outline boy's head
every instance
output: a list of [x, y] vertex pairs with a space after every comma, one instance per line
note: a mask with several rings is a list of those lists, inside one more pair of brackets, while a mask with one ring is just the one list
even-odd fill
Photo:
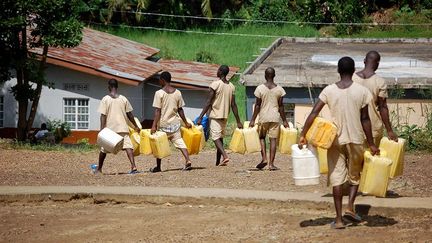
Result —
[[354, 60], [350, 57], [346, 56], [347, 57], [342, 57], [338, 62], [338, 72], [341, 76], [344, 75], [350, 75], [352, 76], [355, 70], [355, 64]]
[[108, 88], [110, 91], [114, 89], [117, 89], [118, 87], [118, 81], [115, 79], [110, 79], [108, 82]]
[[380, 58], [380, 54], [376, 51], [369, 51], [366, 55], [364, 62], [365, 66], [371, 67], [373, 70], [377, 70], [378, 66], [379, 66]]
[[47, 126], [46, 123], [42, 123], [41, 126], [41, 130], [47, 130]]
[[270, 79], [272, 80], [275, 76], [275, 72], [274, 68], [270, 67], [268, 67], [265, 71], [265, 78], [266, 80]]
[[165, 86], [166, 84], [171, 82], [171, 74], [169, 72], [165, 71], [163, 72], [162, 72], [159, 78], [159, 83], [160, 81], [161, 86]]
[[221, 65], [218, 70], [217, 73], [217, 77], [222, 78], [226, 77], [228, 75], [229, 71], [229, 67], [226, 65]]

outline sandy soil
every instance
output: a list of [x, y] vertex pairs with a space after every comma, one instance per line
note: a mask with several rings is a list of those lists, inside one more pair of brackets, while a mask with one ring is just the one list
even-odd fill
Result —
[[46, 202], [26, 204], [19, 203], [5, 204], [0, 204], [0, 241], [5, 242], [166, 242], [304, 242], [427, 242], [432, 239], [432, 211], [417, 213], [413, 212], [395, 211], [391, 213], [372, 213], [368, 216], [364, 216], [365, 222], [360, 225], [350, 227], [343, 230], [330, 230], [329, 225], [333, 216], [332, 208], [324, 209], [275, 202], [264, 204], [244, 203], [224, 205], [211, 203], [196, 204], [192, 201], [185, 204], [177, 205], [168, 203], [162, 204], [94, 204], [86, 199], [68, 202]]
[[[282, 169], [275, 172], [254, 170], [254, 166], [260, 161], [260, 153], [246, 155], [230, 154], [231, 162], [227, 167], [214, 167], [214, 151], [208, 151], [192, 156], [194, 170], [186, 172], [180, 171], [184, 161], [181, 154], [176, 151], [168, 158], [163, 160], [162, 165], [164, 172], [153, 174], [146, 172], [135, 175], [126, 174], [130, 169], [130, 165], [124, 152], [114, 155], [108, 155], [104, 168], [104, 175], [91, 175], [90, 170], [90, 165], [97, 162], [98, 155], [97, 151], [87, 153], [69, 152], [50, 152], [23, 150], [13, 150], [0, 147], [0, 185], [86, 185], [139, 186], [188, 187], [223, 188], [290, 191], [327, 192], [331, 191], [326, 186], [326, 175], [321, 175], [321, 185], [301, 187], [295, 186], [292, 177], [291, 159], [288, 155], [276, 154], [276, 165]], [[432, 196], [432, 176], [430, 176], [432, 169], [432, 154], [406, 154], [404, 175], [391, 181], [389, 188], [391, 194], [403, 196]], [[146, 171], [155, 165], [154, 157], [149, 156], [136, 156], [138, 170]]]

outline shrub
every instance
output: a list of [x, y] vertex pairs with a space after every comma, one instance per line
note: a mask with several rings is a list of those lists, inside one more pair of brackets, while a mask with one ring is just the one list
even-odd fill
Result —
[[62, 142], [63, 138], [67, 137], [71, 134], [71, 130], [69, 124], [60, 120], [55, 119], [53, 120], [48, 120], [47, 125], [48, 130], [54, 134], [56, 143]]
[[215, 63], [216, 61], [215, 55], [216, 57], [216, 55], [210, 52], [204, 51], [200, 51], [196, 53], [196, 55], [195, 60], [199, 62], [210, 63]]
[[250, 10], [252, 19], [264, 20], [269, 21], [292, 21], [296, 19], [294, 14], [289, 5], [289, 1], [281, 0], [252, 0], [251, 3], [251, 8]]

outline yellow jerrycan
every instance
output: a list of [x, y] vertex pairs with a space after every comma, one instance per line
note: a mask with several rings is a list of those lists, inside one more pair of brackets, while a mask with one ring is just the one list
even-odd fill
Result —
[[391, 167], [390, 178], [395, 178], [393, 177], [399, 176], [403, 174], [404, 162], [404, 155], [405, 139], [401, 138], [398, 138], [398, 142], [392, 141], [394, 140], [390, 140], [386, 137], [382, 137], [379, 148], [383, 150], [387, 151], [387, 157], [391, 159], [393, 163]]
[[205, 136], [204, 134], [204, 130], [202, 125], [199, 125], [195, 127], [202, 133], [201, 138], [200, 146], [199, 150], [202, 151], [206, 144]]
[[233, 152], [241, 154], [243, 154], [246, 152], [244, 135], [243, 133], [243, 129], [236, 128], [234, 131], [229, 147], [229, 149]]
[[320, 117], [316, 117], [306, 135], [306, 138], [308, 142], [317, 147], [320, 147], [326, 149], [330, 148], [330, 147], [337, 135], [337, 127], [331, 122], [324, 119]]
[[317, 153], [319, 162], [320, 172], [322, 174], [327, 174], [328, 172], [328, 166], [327, 153], [327, 149], [322, 149], [324, 148], [317, 147]]
[[287, 154], [291, 154], [291, 147], [292, 145], [297, 143], [297, 137], [298, 133], [297, 129], [295, 129], [293, 125], [290, 121], [288, 126], [290, 127], [286, 128], [282, 125], [280, 126], [279, 145], [279, 149], [280, 153]]
[[150, 140], [151, 130], [149, 129], [142, 129], [140, 133], [140, 153], [144, 155], [148, 155], [152, 154], [152, 152], [150, 144]]
[[150, 135], [150, 144], [152, 152], [155, 158], [162, 159], [169, 156], [171, 151], [170, 152], [170, 147], [167, 135], [165, 132], [158, 131], [153, 134]]
[[[243, 126], [243, 128], [249, 128], [250, 122], [251, 121], [244, 121]], [[254, 128], [258, 129], [258, 125], [256, 121], [258, 120], [256, 118]]]
[[260, 142], [259, 135], [256, 127], [252, 127], [254, 128], [244, 128], [243, 131], [244, 139], [245, 143], [246, 153], [252, 153], [259, 152], [261, 151], [261, 147]]
[[203, 135], [201, 131], [197, 128], [197, 127], [193, 126], [189, 129], [185, 127], [181, 127], [181, 134], [184, 141], [186, 145], [189, 155], [198, 154], [200, 150], [201, 142], [201, 138]]
[[387, 153], [385, 151], [381, 151], [381, 155], [372, 156], [370, 152], [366, 151], [364, 155], [364, 166], [361, 175], [360, 185], [359, 190], [364, 194], [371, 195], [379, 197], [385, 197], [389, 183], [389, 179], [392, 161], [389, 158], [385, 157]]
[[[134, 156], [136, 156], [140, 155], [140, 134], [137, 132], [131, 127], [129, 127], [129, 137], [130, 137], [133, 148], [133, 152]], [[141, 129], [142, 129], [141, 123], [139, 121], [135, 116], [134, 118], [135, 122], [140, 130]]]

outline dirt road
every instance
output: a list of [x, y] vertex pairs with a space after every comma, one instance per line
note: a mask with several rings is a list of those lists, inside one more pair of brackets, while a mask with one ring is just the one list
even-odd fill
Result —
[[160, 242], [308, 242], [316, 241], [325, 242], [426, 242], [432, 240], [432, 211], [422, 212], [397, 211], [387, 212], [376, 212], [364, 217], [366, 221], [360, 225], [350, 227], [344, 230], [330, 230], [329, 224], [333, 219], [333, 208], [329, 208], [305, 206], [279, 202], [256, 203], [252, 202], [238, 202], [238, 204], [215, 204], [211, 202], [196, 205], [193, 200], [179, 206], [168, 202], [161, 204], [112, 204], [108, 203], [96, 204], [86, 199], [68, 202], [46, 202], [26, 204], [18, 203], [0, 204], [0, 241], [5, 242]]
[[[260, 161], [259, 153], [246, 155], [230, 154], [231, 162], [228, 167], [214, 167], [214, 151], [208, 151], [192, 156], [194, 170], [187, 172], [180, 171], [183, 161], [181, 154], [176, 151], [168, 158], [163, 160], [162, 165], [164, 172], [153, 174], [147, 172], [135, 175], [127, 175], [130, 166], [124, 152], [114, 155], [108, 155], [104, 168], [105, 175], [94, 176], [90, 172], [90, 164], [96, 163], [98, 155], [97, 151], [87, 153], [57, 152], [49, 152], [25, 150], [13, 150], [0, 147], [0, 185], [77, 185], [146, 186], [222, 188], [291, 191], [301, 191], [326, 193], [330, 191], [326, 186], [326, 175], [321, 175], [321, 185], [301, 187], [295, 186], [292, 176], [292, 163], [289, 155], [276, 154], [276, 165], [282, 169], [275, 172], [254, 170], [254, 166]], [[432, 178], [431, 174], [432, 168], [432, 154], [407, 154], [405, 158], [405, 168], [403, 176], [391, 181], [389, 190], [401, 196], [432, 196]], [[154, 157], [150, 156], [138, 156], [137, 161], [138, 170], [146, 171], [155, 165]]]

